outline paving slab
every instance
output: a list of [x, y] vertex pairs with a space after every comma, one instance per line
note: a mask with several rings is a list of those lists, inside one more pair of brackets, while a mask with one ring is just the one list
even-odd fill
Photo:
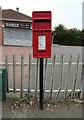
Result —
[[[44, 104], [44, 109], [42, 110], [39, 109], [39, 104], [35, 105], [28, 106], [30, 105], [23, 103], [21, 103], [21, 105], [22, 106], [18, 107], [15, 102], [14, 104], [9, 100], [7, 100], [3, 102], [2, 107], [2, 117], [5, 118], [82, 118], [83, 114], [82, 115], [83, 111], [83, 107], [84, 105], [79, 103], [75, 103], [71, 102], [71, 103], [69, 102], [68, 104], [63, 102], [59, 104], [55, 105], [56, 104]], [[14, 107], [15, 104], [15, 109]]]

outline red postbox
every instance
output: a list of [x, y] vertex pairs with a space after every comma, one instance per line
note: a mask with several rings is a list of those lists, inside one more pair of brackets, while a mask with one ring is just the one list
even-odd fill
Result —
[[36, 11], [32, 12], [32, 36], [33, 50], [33, 57], [36, 58], [50, 58], [51, 56], [51, 51], [52, 39], [51, 24], [51, 11]]

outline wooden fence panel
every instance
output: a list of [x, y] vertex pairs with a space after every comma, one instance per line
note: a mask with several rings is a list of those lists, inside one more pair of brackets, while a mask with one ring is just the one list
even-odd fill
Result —
[[[61, 56], [60, 63], [55, 63], [56, 59], [56, 58], [55, 54], [52, 59], [52, 60], [51, 64], [50, 61], [48, 64], [48, 59], [45, 59], [44, 67], [44, 98], [46, 98], [46, 94], [45, 93], [48, 92], [49, 94], [49, 98], [52, 99], [54, 94], [53, 95], [54, 91], [56, 95], [55, 98], [58, 99], [59, 97], [61, 92], [65, 93], [63, 94], [65, 99], [67, 99], [68, 95], [68, 92], [70, 91], [71, 92], [71, 98], [74, 98], [75, 97], [75, 93], [76, 91], [80, 91], [81, 92], [80, 97], [82, 100], [83, 96], [83, 92], [84, 92], [83, 88], [84, 80], [83, 82], [84, 76], [84, 65], [81, 63], [79, 63], [80, 59], [80, 55], [78, 54], [77, 58], [77, 62], [76, 63], [72, 63], [72, 55], [70, 55], [69, 60], [69, 62], [68, 63], [64, 63], [64, 58], [63, 53]], [[20, 91], [20, 96], [23, 97], [23, 91], [26, 91], [27, 91], [27, 97], [30, 98], [31, 91], [35, 92], [34, 94], [36, 99], [37, 97], [38, 99], [38, 84], [39, 80], [38, 79], [39, 71], [38, 67], [39, 69], [39, 59], [35, 59], [38, 60], [34, 63], [32, 63], [32, 59], [31, 55], [27, 56], [29, 57], [29, 59], [28, 63], [24, 63], [24, 55], [21, 55], [20, 63], [17, 63], [16, 58], [16, 57], [14, 54], [13, 57], [12, 62], [14, 63], [8, 63], [8, 55], [5, 55], [5, 63], [2, 64], [2, 66], [5, 66], [9, 72], [9, 66], [13, 66], [13, 91], [15, 94], [17, 90], [16, 89], [16, 74], [17, 66], [20, 66], [20, 70], [19, 74], [21, 74], [20, 78], [21, 84], [20, 89], [17, 91]], [[81, 79], [81, 86], [79, 90], [76, 90], [76, 84], [78, 83], [77, 80], [79, 64], [82, 64], [83, 67]], [[31, 64], [32, 66], [32, 67], [36, 65], [35, 74], [35, 86], [33, 83], [33, 88], [35, 89], [31, 90], [31, 85], [32, 83], [31, 78], [30, 74], [31, 76]], [[57, 78], [58, 78], [59, 81], [60, 79], [60, 85], [56, 87], [60, 87], [58, 89], [58, 91], [54, 85], [54, 82], [56, 82], [56, 79], [55, 70], [59, 69], [59, 68], [58, 68], [54, 66], [59, 65], [60, 68], [59, 75]], [[24, 86], [23, 81], [24, 83], [24, 66], [28, 67], [27, 70], [28, 68], [27, 77], [28, 77], [26, 82], [26, 78], [25, 81], [28, 85], [25, 87], [27, 87], [26, 90], [25, 90], [23, 86]], [[71, 74], [71, 69], [73, 65], [76, 65], [75, 77], [74, 81], [72, 78], [71, 81], [72, 79], [71, 83], [70, 80]], [[63, 81], [64, 65], [68, 65], [69, 66], [64, 68], [67, 69], [67, 70], [66, 75], [67, 73], [66, 79], [65, 88], [62, 88], [64, 84], [65, 81]], [[51, 78], [51, 81], [48, 80], [48, 70], [50, 74], [50, 72], [51, 70], [51, 72], [50, 76], [51, 75], [49, 79]], [[71, 87], [73, 81], [73, 85], [72, 88], [73, 89], [69, 88], [69, 82], [70, 82], [70, 86]], [[7, 85], [8, 89], [7, 87], [7, 92], [9, 92], [9, 86]], [[47, 87], [50, 87], [50, 89], [47, 89]], [[50, 86], [47, 86], [48, 83]], [[50, 66], [49, 68], [48, 65]], [[50, 68], [50, 70], [48, 69]], [[55, 81], [54, 79], [55, 77]], [[53, 88], [55, 87], [55, 89]], [[68, 90], [70, 89], [72, 90], [70, 90]], [[50, 84], [49, 83], [50, 81]]]

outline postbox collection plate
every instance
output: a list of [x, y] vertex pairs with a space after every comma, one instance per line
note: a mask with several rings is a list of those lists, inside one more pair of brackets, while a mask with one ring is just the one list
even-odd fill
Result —
[[46, 36], [44, 35], [39, 35], [38, 38], [38, 50], [46, 50]]

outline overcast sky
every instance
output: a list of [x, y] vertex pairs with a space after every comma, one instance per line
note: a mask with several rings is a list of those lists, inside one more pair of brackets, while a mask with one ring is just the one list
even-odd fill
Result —
[[62, 24], [66, 26], [64, 27], [70, 28], [74, 28], [81, 29], [82, 27], [82, 1], [84, 0], [0, 0], [0, 5], [2, 8], [3, 9], [12, 9], [16, 10], [16, 7], [19, 7], [19, 11], [22, 13], [26, 14], [30, 16], [32, 16], [32, 11], [38, 10], [36, 11], [40, 10], [47, 11], [45, 10], [52, 11], [52, 28], [55, 28], [53, 27], [59, 25], [57, 24]]

